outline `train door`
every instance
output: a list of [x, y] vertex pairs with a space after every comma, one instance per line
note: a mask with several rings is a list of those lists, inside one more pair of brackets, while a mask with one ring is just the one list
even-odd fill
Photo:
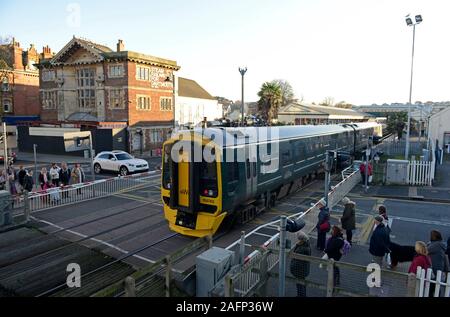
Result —
[[258, 182], [257, 181], [257, 159], [256, 146], [247, 145], [245, 148], [245, 173], [246, 191], [246, 195], [247, 199], [251, 199], [257, 191]]

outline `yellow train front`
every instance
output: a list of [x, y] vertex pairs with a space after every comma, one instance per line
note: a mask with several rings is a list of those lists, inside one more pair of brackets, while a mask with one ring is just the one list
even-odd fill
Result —
[[[221, 155], [219, 146], [206, 137], [188, 130], [172, 138], [164, 144], [162, 174], [162, 184], [161, 191], [165, 216], [169, 223], [170, 229], [181, 234], [196, 237], [203, 237], [215, 233], [226, 216], [222, 211], [222, 183], [220, 159]], [[208, 160], [204, 155], [205, 151], [210, 155]]]

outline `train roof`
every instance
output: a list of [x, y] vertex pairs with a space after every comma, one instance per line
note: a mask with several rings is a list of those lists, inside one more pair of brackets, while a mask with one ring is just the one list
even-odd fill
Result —
[[174, 137], [181, 134], [184, 135], [192, 133], [203, 136], [212, 140], [220, 146], [224, 145], [229, 146], [260, 142], [265, 142], [269, 141], [302, 138], [339, 133], [347, 131], [352, 132], [353, 129], [360, 130], [382, 126], [378, 123], [374, 122], [367, 122], [365, 123], [354, 123], [334, 125], [326, 125], [310, 126], [306, 125], [296, 126], [257, 127], [233, 128], [210, 128], [204, 129], [198, 128], [193, 130], [181, 131], [174, 135]]

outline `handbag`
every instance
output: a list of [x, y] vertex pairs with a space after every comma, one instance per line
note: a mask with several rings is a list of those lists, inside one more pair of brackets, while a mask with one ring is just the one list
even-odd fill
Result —
[[321, 232], [329, 232], [331, 228], [329, 221], [326, 221], [321, 224], [320, 224], [319, 228]]

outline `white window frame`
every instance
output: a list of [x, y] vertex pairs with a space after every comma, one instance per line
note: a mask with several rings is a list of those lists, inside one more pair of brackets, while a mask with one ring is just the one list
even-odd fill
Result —
[[163, 134], [163, 130], [161, 129], [150, 129], [150, 143], [154, 144], [163, 143], [164, 141]]
[[[3, 98], [2, 103], [2, 108], [4, 113], [12, 113], [13, 111], [12, 99], [10, 98]], [[9, 109], [7, 110], [5, 109], [5, 105], [8, 105], [9, 107]]]
[[108, 74], [109, 78], [120, 78], [124, 77], [124, 65], [122, 64], [112, 64], [108, 65]]
[[46, 69], [42, 71], [42, 80], [43, 82], [47, 82], [54, 81], [56, 77], [55, 71], [54, 70], [50, 70]]
[[[173, 110], [173, 98], [171, 97], [160, 97], [160, 109], [161, 111], [165, 111], [169, 112]], [[165, 101], [170, 101], [170, 103], [168, 106], [167, 104], [163, 105], [164, 100]]]
[[42, 108], [46, 110], [52, 110], [57, 109], [57, 91], [42, 91]]
[[151, 111], [151, 97], [147, 95], [137, 95], [136, 102], [136, 109], [139, 111]]
[[150, 68], [145, 66], [137, 65], [136, 66], [136, 80], [143, 81], [150, 81]]
[[81, 68], [77, 69], [76, 73], [78, 90], [77, 91], [77, 95], [78, 105], [80, 109], [96, 109], [96, 101], [95, 78], [95, 68]]
[[[112, 110], [118, 110], [125, 109], [124, 90], [122, 89], [111, 89], [108, 91], [109, 97], [109, 108]], [[115, 105], [117, 100], [118, 100], [119, 105], [117, 108]]]

